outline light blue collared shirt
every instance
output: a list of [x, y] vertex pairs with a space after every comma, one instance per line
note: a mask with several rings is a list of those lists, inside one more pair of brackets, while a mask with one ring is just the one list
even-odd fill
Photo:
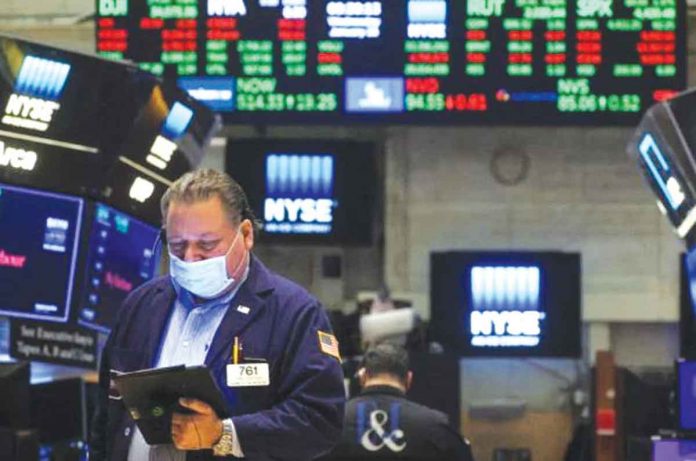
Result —
[[[215, 334], [219, 327], [231, 301], [248, 276], [248, 266], [242, 278], [242, 282], [233, 290], [216, 299], [208, 300], [200, 304], [196, 304], [193, 295], [181, 287], [171, 278], [173, 286], [177, 295], [173, 311], [170, 316], [165, 336], [160, 348], [157, 361], [154, 367], [159, 368], [180, 365], [192, 366], [203, 365]], [[128, 456], [128, 461], [184, 461], [186, 457], [186, 452], [177, 449], [171, 444], [150, 446], [145, 441], [141, 433], [136, 426], [131, 443]], [[236, 434], [232, 434], [235, 446], [234, 455], [239, 457], [243, 456]]]

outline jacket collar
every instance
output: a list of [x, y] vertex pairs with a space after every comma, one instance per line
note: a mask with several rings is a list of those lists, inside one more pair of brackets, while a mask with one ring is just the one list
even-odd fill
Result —
[[232, 299], [213, 340], [205, 362], [209, 366], [222, 358], [230, 355], [231, 351], [230, 346], [233, 342], [262, 311], [266, 306], [266, 298], [274, 290], [273, 275], [257, 258], [252, 255], [247, 280]]
[[399, 389], [393, 386], [387, 385], [372, 385], [364, 388], [360, 394], [360, 396], [385, 395], [383, 394], [400, 397], [405, 397], [405, 393]]

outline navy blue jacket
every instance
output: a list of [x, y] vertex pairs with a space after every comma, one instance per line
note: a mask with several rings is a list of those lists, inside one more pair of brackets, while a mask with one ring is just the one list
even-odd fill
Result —
[[[342, 371], [339, 360], [321, 351], [317, 331], [331, 332], [327, 317], [319, 302], [302, 288], [270, 271], [256, 258], [252, 257], [248, 277], [233, 299], [216, 333], [205, 361], [222, 389], [246, 459], [255, 460], [310, 460], [331, 449], [340, 437], [345, 403]], [[110, 369], [125, 372], [154, 366], [176, 295], [168, 276], [153, 280], [133, 291], [124, 302], [103, 352], [100, 365], [100, 395], [94, 418], [90, 446], [91, 461], [126, 461], [134, 424], [121, 401], [108, 398]], [[265, 359], [270, 367], [270, 385], [266, 387], [230, 388], [226, 386], [226, 370], [235, 336], [242, 340], [244, 356]], [[187, 460], [222, 460], [209, 450], [187, 452]], [[238, 310], [236, 306], [245, 306], [250, 309]]]
[[331, 453], [321, 458], [321, 461], [474, 461], [470, 445], [456, 430], [449, 425], [448, 418], [445, 414], [408, 400], [402, 391], [394, 387], [381, 385], [366, 387], [360, 395], [350, 400], [347, 405], [342, 439], [334, 448]]

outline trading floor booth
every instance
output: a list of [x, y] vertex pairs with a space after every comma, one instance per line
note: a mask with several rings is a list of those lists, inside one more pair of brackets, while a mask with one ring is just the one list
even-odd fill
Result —
[[159, 269], [160, 197], [177, 177], [199, 165], [210, 138], [219, 126], [218, 117], [179, 88], [135, 66], [58, 49], [10, 37], [0, 36], [0, 108], [5, 108], [0, 120], [0, 391], [3, 403], [0, 407], [0, 458], [7, 461], [76, 460], [84, 456], [99, 354], [122, 300], [133, 290], [156, 275]]

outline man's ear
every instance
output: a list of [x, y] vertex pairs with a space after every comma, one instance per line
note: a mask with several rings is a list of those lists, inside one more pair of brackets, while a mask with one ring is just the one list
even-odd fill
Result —
[[244, 219], [240, 225], [242, 236], [246, 250], [251, 251], [254, 245], [254, 232], [253, 223], [248, 219]]
[[412, 371], [408, 371], [406, 378], [406, 381], [405, 386], [407, 391], [411, 388], [413, 377], [413, 373]]
[[357, 372], [358, 381], [360, 385], [360, 387], [364, 387], [365, 383], [366, 383], [367, 379], [366, 369], [363, 367], [364, 368], [360, 368]]

